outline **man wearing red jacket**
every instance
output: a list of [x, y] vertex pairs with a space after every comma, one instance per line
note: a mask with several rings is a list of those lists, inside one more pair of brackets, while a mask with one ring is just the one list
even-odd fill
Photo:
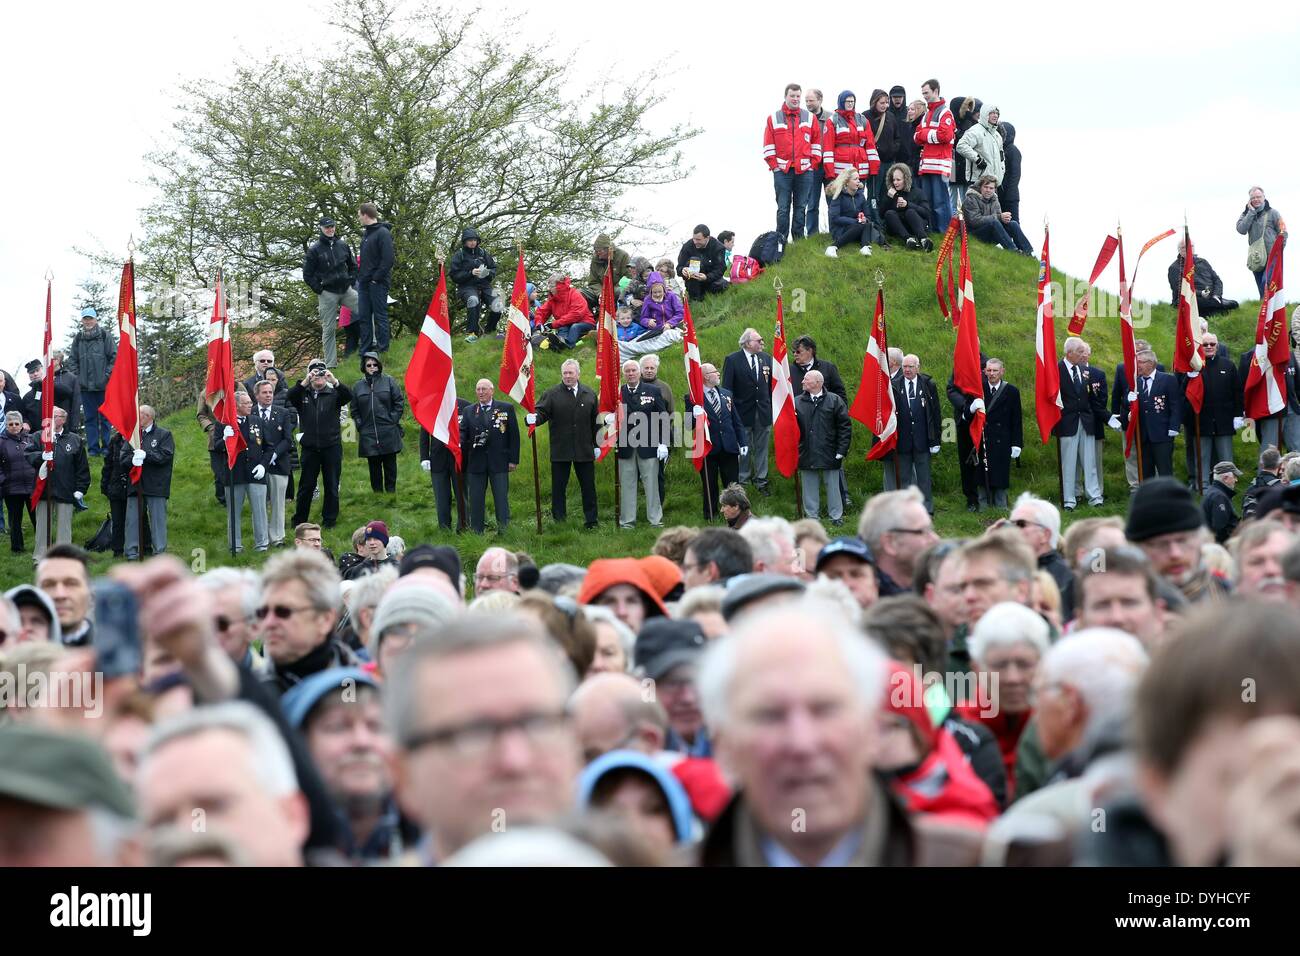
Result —
[[943, 233], [954, 215], [947, 187], [947, 180], [951, 178], [955, 132], [955, 119], [940, 94], [940, 85], [936, 79], [929, 79], [922, 84], [921, 93], [927, 105], [926, 109], [915, 129], [914, 142], [922, 147], [918, 181], [931, 210], [931, 231]]
[[[773, 174], [777, 208], [777, 231], [784, 238], [800, 239], [805, 236], [806, 213], [815, 189], [822, 157], [822, 125], [809, 111], [800, 107], [801, 85], [787, 84], [783, 106], [767, 118], [763, 144], [764, 159]], [[792, 203], [795, 212], [791, 222]]]

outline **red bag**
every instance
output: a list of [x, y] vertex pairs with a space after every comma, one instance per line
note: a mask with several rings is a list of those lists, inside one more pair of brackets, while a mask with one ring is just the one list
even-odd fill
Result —
[[730, 276], [730, 281], [735, 284], [743, 283], [754, 279], [764, 271], [762, 266], [757, 259], [742, 255], [736, 255], [732, 257]]

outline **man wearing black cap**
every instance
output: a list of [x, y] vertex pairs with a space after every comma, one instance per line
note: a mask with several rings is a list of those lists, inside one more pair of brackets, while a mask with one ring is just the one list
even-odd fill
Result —
[[1255, 515], [1257, 519], [1269, 518], [1279, 521], [1292, 531], [1300, 532], [1300, 485], [1293, 485], [1279, 483], [1260, 494]]
[[1219, 544], [1224, 544], [1238, 525], [1239, 519], [1232, 505], [1232, 500], [1238, 479], [1243, 473], [1230, 461], [1221, 461], [1214, 465], [1212, 482], [1205, 492], [1202, 502], [1202, 510], [1205, 521]]
[[637, 637], [634, 652], [638, 675], [654, 682], [656, 698], [668, 714], [669, 728], [663, 749], [695, 757], [712, 757], [712, 746], [703, 720], [696, 683], [696, 667], [707, 642], [701, 627], [693, 621], [676, 621], [666, 618], [652, 618], [643, 625]]
[[358, 306], [357, 294], [354, 287], [357, 274], [357, 260], [346, 241], [336, 235], [336, 221], [326, 215], [319, 220], [320, 236], [307, 250], [302, 268], [303, 280], [318, 295], [318, 312], [322, 333], [322, 354], [328, 368], [337, 366], [336, 332], [340, 306], [345, 306], [354, 314]]
[[422, 544], [407, 551], [400, 562], [399, 569], [399, 576], [403, 577], [416, 574], [438, 574], [444, 577], [453, 588], [462, 593], [461, 578], [462, 571], [459, 553], [451, 546]]
[[1189, 602], [1220, 601], [1229, 594], [1229, 586], [1211, 573], [1202, 563], [1201, 545], [1204, 539], [1204, 517], [1190, 490], [1178, 480], [1162, 476], [1141, 483], [1131, 500], [1125, 536], [1145, 553], [1154, 571], [1182, 593]]
[[846, 585], [864, 612], [875, 604], [879, 596], [872, 555], [866, 544], [856, 537], [839, 537], [823, 546], [816, 561], [816, 572], [833, 580], [838, 580]]

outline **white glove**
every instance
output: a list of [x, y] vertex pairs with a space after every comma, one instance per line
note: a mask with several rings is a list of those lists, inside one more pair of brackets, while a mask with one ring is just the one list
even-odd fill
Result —
[[599, 459], [602, 453], [602, 449], [599, 447], [593, 447], [593, 454], [595, 458]]
[[43, 451], [41, 457], [43, 461], [52, 461], [54, 457], [53, 451]]
[[1168, 430], [1168, 436], [1172, 438], [1176, 438], [1178, 436], [1179, 432], [1175, 430]]
[[1189, 371], [1187, 374], [1188, 379], [1193, 379], [1199, 377], [1199, 371]]
[[1107, 423], [1110, 428], [1121, 431], [1122, 427], [1119, 417], [1116, 415], [1112, 415]]
[[838, 460], [841, 460], [843, 457], [843, 455], [837, 453], [835, 457], [837, 461]]
[[1013, 459], [1019, 459], [1022, 449], [1017, 446], [1011, 446], [1010, 457]]
[[525, 421], [527, 425], [532, 426], [537, 423], [537, 418], [536, 414], [530, 412], [525, 415]]
[[141, 466], [145, 463], [146, 452], [142, 449], [140, 449], [133, 452], [132, 461], [133, 466]]
[[941, 449], [941, 446], [934, 446], [930, 448], [930, 454], [934, 455], [939, 453]]
[[604, 421], [605, 425], [609, 427], [613, 427], [616, 422], [616, 418], [615, 413], [606, 413]]
[[657, 456], [659, 461], [666, 461], [669, 456], [669, 451], [668, 446], [664, 444], [660, 444], [657, 448]]
[[235, 432], [232, 426], [226, 425], [223, 430], [223, 438], [228, 439], [234, 437]]
[[295, 441], [301, 442], [304, 432], [299, 432], [295, 434]]
[[1244, 426], [1244, 418], [1240, 417], [1236, 417], [1233, 421], [1233, 427], [1234, 431], [1241, 430]]
[[742, 456], [747, 456], [749, 453], [749, 446], [742, 446], [739, 450], [739, 454]]
[[969, 410], [973, 416], [977, 413], [986, 411], [985, 405], [981, 397], [970, 403]]
[[421, 467], [426, 473], [431, 471], [431, 460], [421, 460]]
[[1138, 400], [1138, 396], [1136, 391], [1130, 391], [1127, 396], [1127, 400], [1130, 404]]
[[74, 498], [78, 501], [82, 501], [84, 497], [84, 493], [80, 491], [76, 491], [74, 494]]
[[694, 405], [692, 411], [693, 415], [697, 417], [704, 416], [706, 411], [702, 405]]
[[260, 480], [265, 476], [266, 470], [263, 465], [259, 464], [252, 469], [252, 475], [255, 480]]
[[278, 453], [273, 453], [270, 460], [270, 465], [275, 466], [277, 462]]

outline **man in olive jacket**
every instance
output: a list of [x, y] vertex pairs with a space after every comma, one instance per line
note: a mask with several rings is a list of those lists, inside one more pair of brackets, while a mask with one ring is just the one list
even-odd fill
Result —
[[594, 463], [598, 451], [597, 396], [593, 390], [579, 381], [580, 365], [575, 359], [568, 359], [561, 366], [562, 382], [549, 388], [537, 401], [537, 412], [526, 415], [527, 425], [551, 423], [550, 437], [552, 516], [557, 522], [565, 521], [567, 516], [567, 489], [571, 464], [581, 489], [585, 526], [589, 530], [598, 526], [598, 512]]
[[820, 371], [812, 370], [803, 375], [803, 392], [794, 403], [800, 437], [798, 463], [801, 474], [804, 516], [819, 519], [820, 484], [825, 483], [828, 510], [832, 524], [837, 526], [843, 524], [843, 499], [840, 487], [840, 464], [847, 455], [851, 439], [851, 424], [844, 400], [824, 388], [824, 379]]

